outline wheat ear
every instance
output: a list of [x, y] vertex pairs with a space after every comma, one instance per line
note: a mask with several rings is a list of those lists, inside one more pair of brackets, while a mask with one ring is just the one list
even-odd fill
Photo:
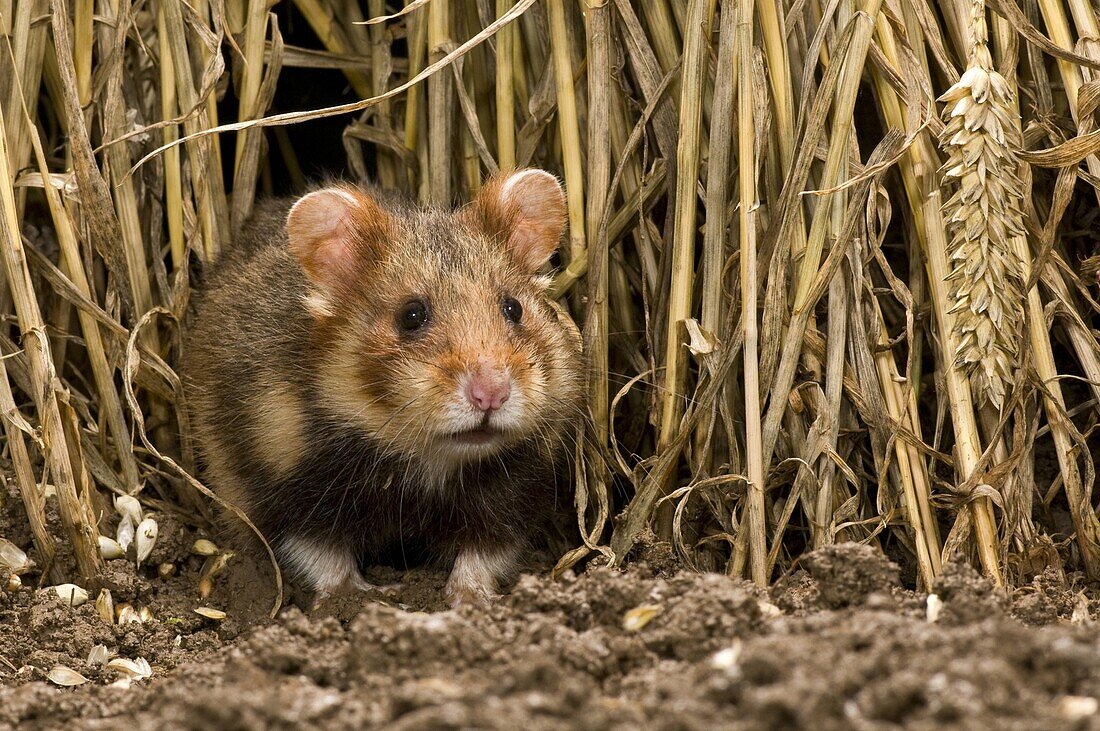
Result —
[[1022, 235], [1022, 182], [1017, 174], [1020, 139], [1012, 118], [1014, 93], [1011, 84], [994, 69], [988, 45], [984, 0], [971, 2], [971, 47], [966, 72], [939, 100], [945, 103], [945, 127], [940, 141], [948, 160], [942, 170], [944, 186], [956, 190], [943, 206], [950, 236], [948, 253], [951, 270], [948, 281], [958, 340], [954, 364], [968, 374], [975, 392], [998, 409], [1002, 408], [1016, 359], [1022, 304], [1019, 261], [1012, 249], [1012, 236]]

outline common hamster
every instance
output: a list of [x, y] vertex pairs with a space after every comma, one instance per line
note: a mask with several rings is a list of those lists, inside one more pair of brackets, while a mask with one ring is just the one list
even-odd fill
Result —
[[573, 427], [582, 414], [583, 376], [580, 333], [564, 311], [547, 297], [548, 278], [540, 274], [562, 238], [566, 200], [555, 176], [529, 168], [491, 179], [470, 204], [454, 212], [419, 206], [377, 190], [341, 184], [316, 190], [299, 199], [263, 203], [234, 246], [214, 266], [185, 346], [183, 372], [195, 430], [211, 485], [219, 495], [243, 509], [271, 544], [284, 571], [304, 587], [324, 594], [366, 586], [360, 568], [388, 558], [443, 561], [453, 566], [444, 592], [451, 605], [488, 602], [514, 567], [520, 550], [561, 500], [555, 473], [568, 456]]

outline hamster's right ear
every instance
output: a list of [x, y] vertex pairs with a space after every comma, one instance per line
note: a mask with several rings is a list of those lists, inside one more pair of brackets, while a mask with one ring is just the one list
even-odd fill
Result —
[[392, 218], [366, 193], [349, 185], [313, 191], [297, 201], [288, 213], [286, 231], [291, 252], [299, 262], [315, 290], [310, 299], [316, 306], [341, 292], [354, 288], [368, 272], [370, 263], [379, 259], [392, 232]]

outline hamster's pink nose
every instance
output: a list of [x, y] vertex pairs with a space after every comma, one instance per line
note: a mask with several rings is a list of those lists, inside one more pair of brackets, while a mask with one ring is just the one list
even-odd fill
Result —
[[495, 375], [475, 374], [470, 377], [465, 388], [465, 394], [468, 401], [474, 408], [484, 412], [492, 412], [500, 409], [510, 396], [510, 379], [503, 374]]

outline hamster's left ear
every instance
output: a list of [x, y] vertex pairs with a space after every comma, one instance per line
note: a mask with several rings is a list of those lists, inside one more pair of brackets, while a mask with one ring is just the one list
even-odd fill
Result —
[[459, 214], [469, 224], [503, 240], [517, 263], [532, 274], [536, 272], [546, 263], [557, 248], [565, 226], [566, 214], [566, 202], [564, 192], [556, 177], [541, 169], [526, 169], [508, 173], [501, 173], [488, 180], [472, 203]]

